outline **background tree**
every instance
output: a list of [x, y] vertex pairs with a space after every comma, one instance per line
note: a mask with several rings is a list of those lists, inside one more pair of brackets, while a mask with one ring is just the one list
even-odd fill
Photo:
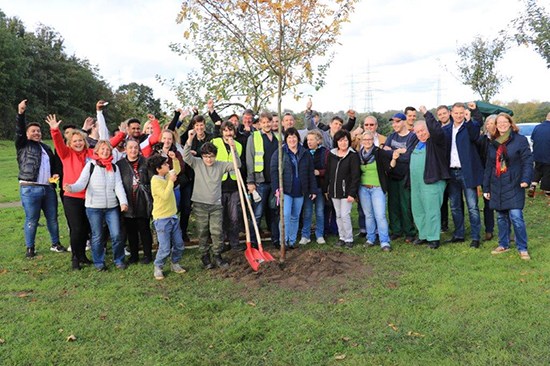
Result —
[[[325, 74], [332, 60], [332, 54], [327, 54], [337, 40], [343, 23], [347, 22], [357, 0], [322, 1], [314, 0], [287, 0], [275, 1], [267, 0], [245, 1], [223, 0], [185, 0], [177, 20], [187, 25], [186, 32], [193, 34], [205, 28], [213, 28], [220, 32], [224, 43], [212, 45], [213, 49], [226, 48], [232, 50], [239, 50], [238, 54], [245, 57], [255, 69], [259, 68], [265, 70], [268, 76], [267, 81], [276, 88], [277, 112], [282, 115], [282, 97], [290, 92], [297, 98], [303, 96], [298, 87], [303, 84], [313, 85], [318, 89], [324, 85]], [[282, 189], [282, 136], [279, 132], [279, 185]], [[285, 256], [284, 229], [284, 220], [281, 219], [281, 258]], [[284, 197], [281, 198], [281, 218], [283, 214]], [[314, 67], [314, 61], [320, 62]], [[283, 131], [280, 124], [278, 130]], [[271, 88], [266, 92], [271, 93]]]
[[547, 67], [550, 68], [550, 13], [542, 6], [538, 4], [536, 0], [525, 0], [526, 10], [517, 18], [512, 22], [516, 28], [516, 31], [514, 37], [519, 44], [530, 45], [542, 56], [547, 64]]
[[162, 110], [160, 99], [154, 97], [153, 89], [151, 87], [133, 82], [128, 84], [122, 85], [118, 87], [114, 94], [112, 109], [107, 109], [107, 117], [111, 117], [110, 125], [117, 125], [124, 120], [130, 118], [137, 118], [144, 121], [148, 113], [152, 113], [160, 120], [164, 120], [165, 116]]
[[459, 57], [457, 61], [457, 65], [459, 72], [459, 80], [465, 85], [470, 86], [472, 90], [478, 94], [483, 101], [488, 102], [491, 98], [497, 94], [502, 85], [510, 79], [501, 75], [496, 69], [497, 62], [502, 59], [507, 49], [507, 43], [505, 38], [497, 38], [493, 40], [486, 40], [480, 36], [476, 36], [472, 43], [464, 45], [458, 48], [457, 53]]

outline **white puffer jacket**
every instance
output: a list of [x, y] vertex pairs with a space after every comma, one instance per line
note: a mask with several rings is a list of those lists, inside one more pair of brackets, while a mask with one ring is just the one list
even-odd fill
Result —
[[[85, 166], [79, 178], [74, 184], [70, 185], [72, 192], [79, 192], [86, 189], [85, 207], [102, 209], [107, 208], [114, 208], [119, 205], [128, 204], [126, 194], [122, 182], [120, 172], [116, 167], [113, 163], [113, 169], [117, 169], [116, 171], [107, 171], [106, 168], [98, 166], [95, 160], [91, 160]], [[92, 163], [95, 167], [90, 178], [90, 171]]]

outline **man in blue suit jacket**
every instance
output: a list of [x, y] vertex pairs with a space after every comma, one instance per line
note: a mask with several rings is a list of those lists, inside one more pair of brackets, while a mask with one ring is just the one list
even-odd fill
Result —
[[451, 114], [454, 122], [443, 127], [447, 143], [447, 152], [450, 165], [451, 177], [449, 184], [449, 194], [452, 216], [455, 228], [453, 236], [448, 242], [452, 243], [463, 242], [465, 239], [464, 214], [461, 202], [463, 191], [467, 203], [469, 214], [471, 233], [471, 247], [478, 248], [480, 243], [481, 222], [478, 204], [477, 187], [483, 183], [484, 170], [475, 143], [480, 134], [480, 127], [482, 123], [482, 116], [474, 103], [468, 103], [473, 120], [465, 121], [465, 114], [466, 107], [464, 103], [454, 103]]

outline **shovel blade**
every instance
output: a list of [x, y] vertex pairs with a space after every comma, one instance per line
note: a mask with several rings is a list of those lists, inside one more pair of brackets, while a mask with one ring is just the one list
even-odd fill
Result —
[[260, 263], [264, 261], [263, 257], [257, 249], [251, 247], [251, 243], [247, 243], [247, 248], [245, 251], [245, 256], [250, 265], [254, 271], [257, 271], [259, 267]]

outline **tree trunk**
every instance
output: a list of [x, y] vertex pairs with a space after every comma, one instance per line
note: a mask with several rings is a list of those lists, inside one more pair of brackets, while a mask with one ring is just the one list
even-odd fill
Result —
[[279, 182], [280, 204], [279, 208], [280, 222], [280, 261], [283, 262], [285, 258], [285, 251], [286, 247], [285, 240], [284, 209], [283, 176], [283, 158], [282, 141], [283, 143], [282, 122], [283, 118], [282, 113], [282, 89], [283, 75], [282, 70], [278, 76], [278, 100], [277, 98], [279, 120], [278, 125], [278, 160]]

